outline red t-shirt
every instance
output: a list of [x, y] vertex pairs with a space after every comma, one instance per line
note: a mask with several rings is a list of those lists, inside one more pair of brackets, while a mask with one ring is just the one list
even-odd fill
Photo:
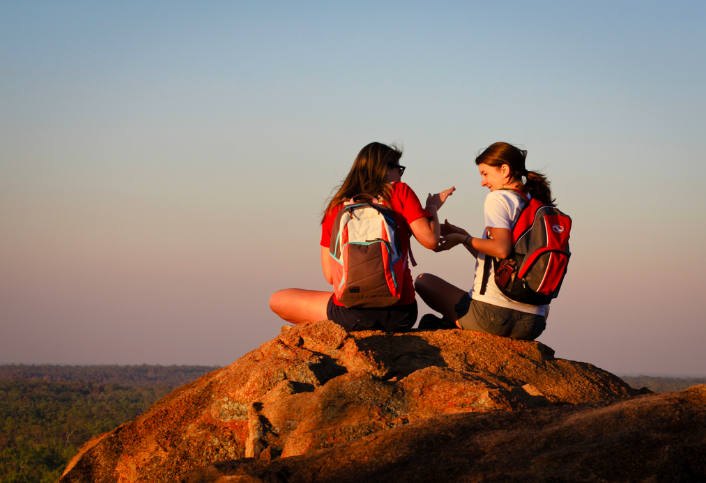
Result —
[[[409, 225], [414, 221], [423, 217], [432, 217], [430, 213], [423, 208], [416, 194], [405, 182], [392, 182], [391, 206], [396, 215], [396, 221], [402, 245], [402, 256], [407, 258], [412, 234]], [[404, 271], [401, 297], [397, 305], [405, 305], [413, 303], [415, 299], [415, 293], [410, 269], [408, 264]], [[326, 215], [322, 224], [321, 246], [329, 248], [333, 221], [343, 205], [339, 205]], [[343, 306], [337, 299], [334, 293], [333, 301], [335, 305]]]

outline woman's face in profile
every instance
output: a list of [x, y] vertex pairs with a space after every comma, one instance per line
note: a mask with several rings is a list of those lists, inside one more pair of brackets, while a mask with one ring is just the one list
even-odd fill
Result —
[[390, 182], [400, 182], [402, 177], [402, 170], [399, 168], [391, 166], [388, 166], [386, 173], [385, 182], [389, 183]]
[[502, 167], [491, 166], [484, 163], [478, 165], [479, 172], [481, 176], [481, 185], [490, 189], [491, 192], [504, 187], [507, 182], [507, 176], [504, 175]]

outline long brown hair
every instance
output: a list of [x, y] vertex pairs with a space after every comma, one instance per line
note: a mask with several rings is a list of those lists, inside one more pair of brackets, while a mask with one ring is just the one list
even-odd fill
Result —
[[[555, 199], [553, 199], [551, 194], [550, 183], [544, 175], [535, 171], [528, 171], [525, 166], [527, 151], [521, 150], [513, 145], [503, 142], [496, 142], [487, 148], [476, 158], [475, 163], [480, 166], [481, 163], [500, 168], [503, 164], [507, 164], [510, 169], [510, 176], [512, 180], [521, 183], [524, 189], [534, 198], [536, 198], [544, 203], [555, 206]], [[526, 179], [523, 183], [523, 177]]]
[[398, 164], [403, 151], [395, 145], [389, 146], [375, 141], [365, 146], [358, 154], [348, 175], [338, 188], [336, 194], [331, 197], [323, 216], [324, 218], [337, 206], [357, 195], [366, 195], [370, 198], [375, 197], [389, 205], [392, 191], [390, 184], [385, 182], [386, 173], [389, 166]]

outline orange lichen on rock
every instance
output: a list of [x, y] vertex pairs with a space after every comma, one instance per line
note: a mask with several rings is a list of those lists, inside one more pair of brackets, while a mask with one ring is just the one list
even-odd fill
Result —
[[637, 393], [617, 377], [592, 365], [554, 358], [554, 351], [538, 342], [520, 341], [460, 330], [395, 334], [372, 331], [349, 333], [330, 321], [298, 325], [232, 363], [172, 392], [135, 420], [88, 442], [68, 466], [60, 482], [110, 483], [115, 482], [169, 482], [189, 471], [218, 461], [252, 457], [268, 461], [352, 442], [381, 431], [444, 414], [503, 412], [545, 407], [557, 403], [574, 404], [624, 398]]
[[676, 393], [642, 395], [625, 399], [569, 405], [550, 406], [530, 411], [504, 411], [482, 414], [457, 413], [436, 416], [323, 450], [313, 451], [295, 458], [283, 458], [270, 461], [247, 459], [220, 462], [183, 476], [174, 483], [259, 483], [285, 481], [289, 483], [387, 483], [391, 481], [410, 483], [443, 482], [453, 483], [516, 482], [629, 482], [706, 481], [706, 384]]

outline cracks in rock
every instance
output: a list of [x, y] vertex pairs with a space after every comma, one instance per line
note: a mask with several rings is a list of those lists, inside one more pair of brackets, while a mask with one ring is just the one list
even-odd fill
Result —
[[273, 427], [269, 420], [262, 414], [263, 404], [259, 402], [253, 402], [248, 409], [248, 436], [245, 442], [245, 457], [261, 458], [267, 460], [278, 458], [281, 454], [281, 450], [271, 446], [269, 440], [268, 436], [273, 435], [276, 439], [279, 435], [277, 429]]

